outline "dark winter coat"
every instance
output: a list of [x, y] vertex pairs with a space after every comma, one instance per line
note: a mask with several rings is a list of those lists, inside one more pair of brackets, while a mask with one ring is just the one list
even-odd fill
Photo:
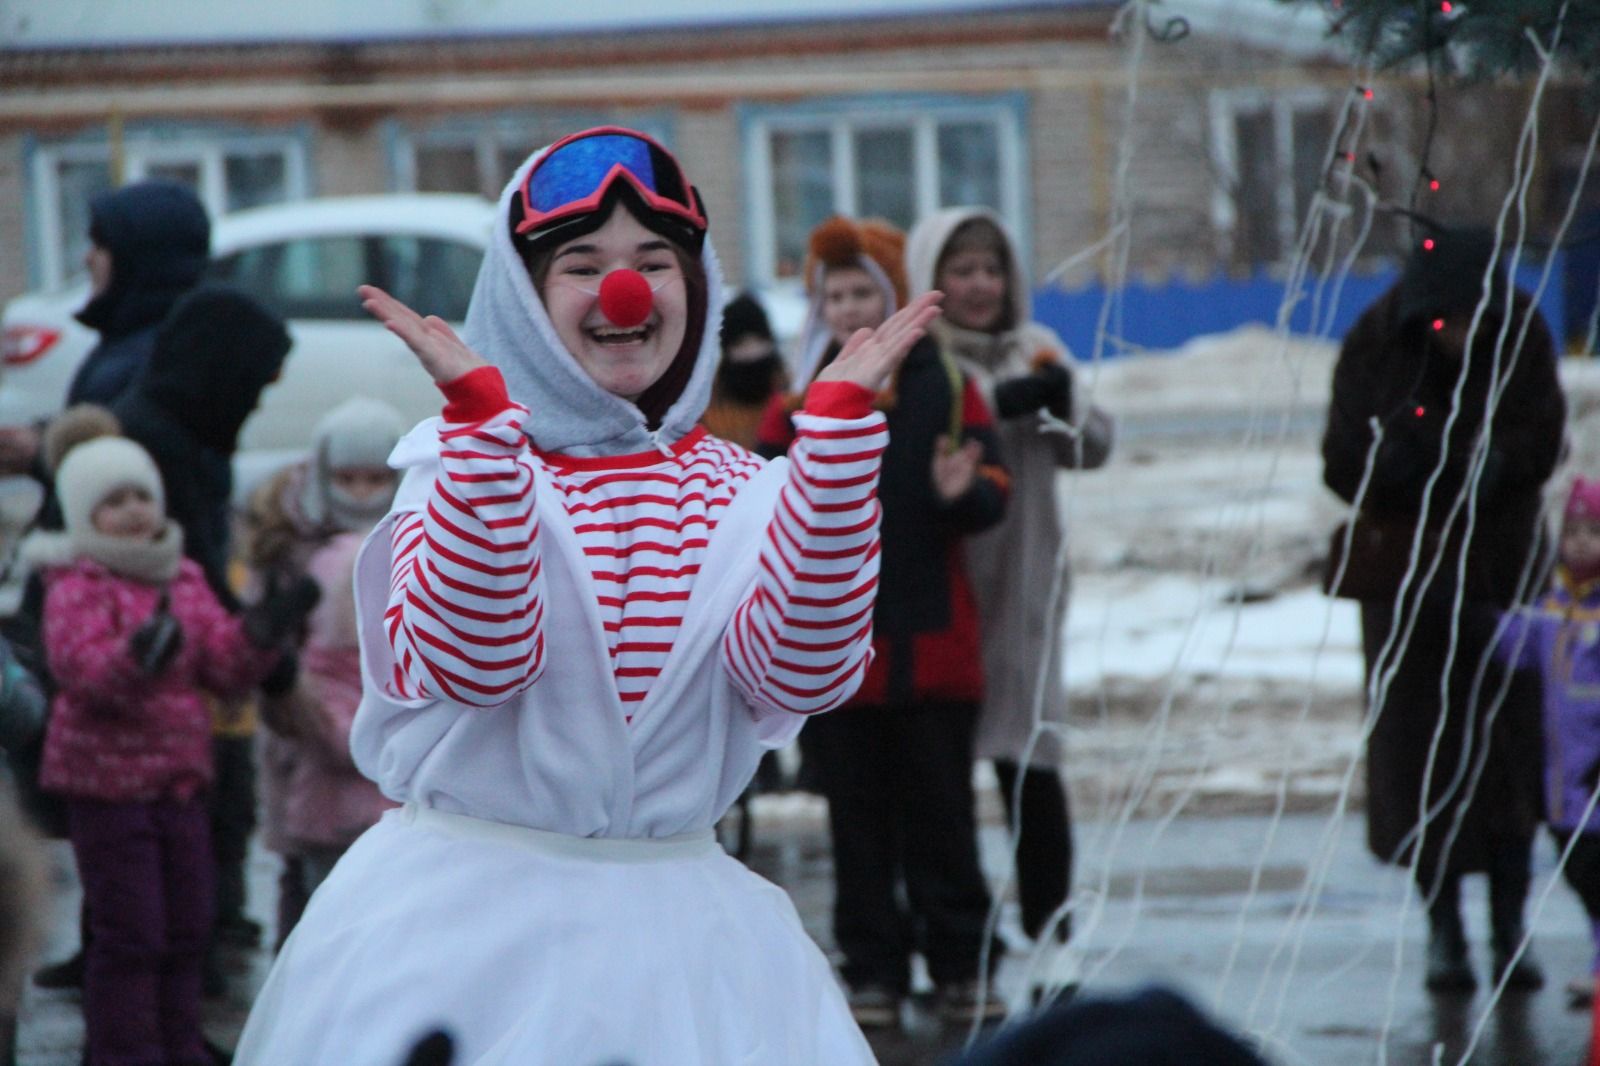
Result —
[[[1009, 481], [1002, 462], [991, 415], [974, 385], [957, 371], [955, 381], [933, 342], [924, 338], [907, 355], [890, 393], [881, 398], [888, 422], [889, 442], [883, 457], [878, 493], [882, 509], [880, 576], [873, 617], [875, 658], [851, 706], [904, 706], [927, 700], [980, 702], [983, 684], [977, 612], [961, 546], [964, 537], [993, 527], [1004, 517]], [[947, 505], [938, 498], [930, 473], [938, 438], [952, 432], [952, 405], [959, 402], [958, 423], [964, 439], [979, 439], [984, 449], [978, 478], [964, 495]], [[762, 444], [768, 454], [781, 453], [787, 442], [768, 419]]]
[[99, 195], [90, 204], [90, 236], [112, 256], [111, 283], [76, 315], [79, 321], [100, 334], [100, 341], [78, 369], [68, 389], [66, 404], [85, 402], [108, 405], [125, 392], [148, 362], [157, 327], [181, 296], [198, 284], [209, 260], [210, 224], [203, 206], [190, 190], [176, 183], [147, 180]]
[[243, 423], [255, 407], [262, 390], [277, 377], [291, 342], [282, 320], [249, 297], [226, 288], [208, 287], [195, 290], [175, 307], [158, 332], [147, 370], [133, 389], [111, 407], [122, 423], [125, 435], [143, 445], [157, 463], [165, 488], [168, 514], [183, 527], [186, 553], [199, 563], [214, 591], [227, 605], [235, 602], [226, 578], [230, 535], [231, 461]]
[[[1506, 674], [1489, 656], [1497, 613], [1540, 587], [1541, 491], [1561, 455], [1565, 414], [1550, 334], [1525, 294], [1515, 293], [1499, 361], [1495, 357], [1504, 300], [1493, 301], [1466, 361], [1442, 352], [1431, 338], [1431, 320], [1475, 305], [1478, 286], [1489, 260], [1480, 243], [1439, 239], [1435, 255], [1414, 257], [1401, 281], [1364, 313], [1347, 336], [1337, 364], [1323, 449], [1325, 482], [1343, 499], [1354, 503], [1373, 447], [1372, 420], [1383, 427], [1352, 538], [1345, 593], [1362, 600], [1363, 643], [1369, 676], [1386, 674], [1397, 656], [1379, 659], [1396, 618], [1394, 606], [1419, 522], [1425, 531], [1421, 561], [1399, 617], [1416, 619], [1385, 692], [1367, 748], [1368, 846], [1382, 861], [1409, 861], [1434, 733], [1442, 728], [1427, 793], [1436, 816], [1427, 828], [1419, 872], [1429, 877], [1457, 823], [1447, 865], [1457, 871], [1484, 869], [1495, 841], [1527, 841], [1539, 816], [1539, 721], [1537, 685], [1528, 677]], [[1488, 418], [1488, 454], [1476, 486], [1474, 524], [1468, 536], [1466, 507], [1446, 520], [1469, 481], [1471, 446], [1484, 427], [1486, 401], [1496, 383], [1503, 391]], [[1447, 459], [1424, 516], [1423, 490], [1443, 451]], [[1446, 441], [1445, 424], [1464, 368], [1458, 417]], [[1464, 609], [1457, 615], [1453, 604], [1458, 572], [1465, 574]], [[1449, 659], [1449, 703], [1441, 707], [1440, 686]], [[1421, 578], [1436, 555], [1440, 565], [1426, 585]], [[1329, 571], [1341, 565], [1336, 549]]]
[[[1468, 480], [1473, 442], [1483, 428], [1486, 399], [1494, 372], [1498, 323], [1488, 318], [1479, 328], [1456, 419], [1447, 443], [1443, 435], [1462, 363], [1433, 350], [1426, 320], [1399, 321], [1400, 289], [1396, 286], [1363, 314], [1346, 338], [1334, 374], [1328, 421], [1322, 445], [1325, 483], [1347, 502], [1354, 502], [1375, 440], [1370, 421], [1376, 419], [1383, 430], [1360, 511], [1372, 534], [1369, 544], [1353, 546], [1352, 565], [1390, 577], [1362, 600], [1393, 599], [1411, 552], [1412, 534], [1422, 516], [1424, 490], [1443, 450], [1449, 454], [1426, 507], [1427, 548], [1443, 543], [1446, 553], [1429, 590], [1445, 594], [1452, 589], [1462, 552], [1466, 553], [1467, 598], [1505, 608], [1538, 587], [1539, 572], [1529, 573], [1529, 553], [1539, 544], [1542, 489], [1560, 459], [1566, 415], [1550, 333], [1523, 293], [1515, 296], [1513, 321], [1500, 362], [1503, 393], [1490, 419], [1487, 455], [1476, 488], [1476, 504], [1470, 543], [1466, 535], [1466, 507], [1446, 526], [1449, 514]], [[1512, 347], [1525, 320], [1528, 334], [1520, 349]]]

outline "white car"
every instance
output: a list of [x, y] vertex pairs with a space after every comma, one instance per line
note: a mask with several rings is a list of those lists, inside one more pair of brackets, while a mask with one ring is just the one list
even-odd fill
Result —
[[[329, 410], [351, 396], [366, 395], [393, 404], [410, 423], [438, 412], [441, 396], [406, 346], [361, 310], [354, 289], [364, 282], [378, 285], [421, 312], [459, 323], [464, 316], [492, 225], [493, 204], [476, 196], [445, 194], [396, 194], [301, 201], [252, 209], [219, 218], [213, 223], [211, 279], [250, 293], [285, 318], [294, 342], [279, 380], [264, 390], [259, 407], [243, 427], [236, 465], [238, 497], [269, 472], [305, 452], [314, 424]], [[58, 291], [24, 295], [11, 302], [0, 317], [3, 337], [0, 360], [0, 425], [48, 419], [61, 410], [69, 383], [97, 337], [71, 317], [88, 301], [86, 280]], [[217, 338], [223, 355], [227, 338]]]

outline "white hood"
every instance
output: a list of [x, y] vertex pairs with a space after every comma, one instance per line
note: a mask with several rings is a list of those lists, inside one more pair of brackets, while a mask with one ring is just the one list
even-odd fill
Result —
[[539, 151], [521, 165], [500, 196], [488, 247], [475, 286], [462, 335], [466, 343], [503, 372], [510, 396], [531, 411], [523, 428], [539, 450], [581, 456], [601, 456], [637, 453], [675, 442], [694, 428], [708, 403], [720, 354], [719, 328], [725, 289], [719, 264], [708, 234], [701, 255], [707, 286], [707, 316], [696, 364], [681, 394], [667, 412], [656, 434], [647, 430], [645, 417], [633, 403], [607, 392], [594, 383], [560, 341], [513, 243], [510, 223], [512, 201], [525, 173], [548, 148]]

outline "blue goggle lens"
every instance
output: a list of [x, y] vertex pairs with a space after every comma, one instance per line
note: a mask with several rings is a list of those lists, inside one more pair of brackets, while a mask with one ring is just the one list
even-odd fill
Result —
[[635, 138], [621, 135], [606, 134], [575, 140], [564, 146], [553, 156], [543, 161], [531, 176], [528, 192], [532, 208], [540, 213], [549, 212], [592, 195], [613, 169], [619, 164], [628, 170], [639, 183], [652, 192], [659, 193], [650, 145]]

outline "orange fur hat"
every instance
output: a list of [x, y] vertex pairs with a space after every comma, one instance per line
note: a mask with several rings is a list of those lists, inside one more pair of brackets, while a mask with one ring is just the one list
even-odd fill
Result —
[[890, 223], [881, 219], [854, 220], [835, 215], [820, 224], [810, 233], [804, 271], [807, 292], [814, 292], [820, 280], [819, 268], [860, 267], [863, 258], [870, 259], [885, 275], [893, 288], [896, 307], [904, 307], [908, 301], [908, 284], [905, 263], [905, 234]]

